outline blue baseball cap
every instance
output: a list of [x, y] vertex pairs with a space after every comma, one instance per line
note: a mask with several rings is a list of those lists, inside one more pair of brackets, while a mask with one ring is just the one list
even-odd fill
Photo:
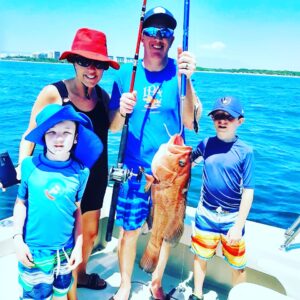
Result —
[[174, 30], [176, 28], [177, 24], [177, 23], [172, 13], [168, 10], [163, 7], [159, 6], [151, 9], [146, 12], [144, 17], [143, 28], [151, 27], [154, 24], [160, 24], [166, 27]]
[[244, 111], [241, 102], [237, 98], [229, 96], [225, 96], [227, 97], [224, 97], [217, 99], [214, 105], [212, 111], [207, 115], [210, 115], [214, 113], [216, 111], [221, 110], [226, 112], [235, 118], [242, 117], [244, 116]]

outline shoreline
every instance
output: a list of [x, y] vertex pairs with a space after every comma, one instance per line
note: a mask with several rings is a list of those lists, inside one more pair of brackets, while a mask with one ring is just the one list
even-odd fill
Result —
[[[276, 70], [278, 71], [266, 70], [267, 71], [274, 72], [274, 74], [265, 73], [255, 72], [251, 69], [249, 69], [249, 72], [241, 72], [222, 70], [218, 71], [214, 69], [210, 70], [198, 70], [196, 69], [195, 73], [213, 73], [218, 74], [218, 73], [222, 74], [241, 75], [262, 76], [274, 76], [279, 77], [296, 78], [300, 78], [300, 73], [299, 71], [284, 71]], [[0, 62], [2, 61], [7, 62], [11, 62], [32, 63], [49, 64], [53, 64], [60, 65], [58, 64], [64, 65], [68, 63], [61, 61], [37, 61], [29, 60], [23, 59], [25, 60], [19, 59], [12, 59], [0, 58]], [[299, 73], [299, 75], [293, 75], [289, 74], [285, 75], [286, 74], [275, 73], [278, 72], [294, 72]]]
[[220, 71], [216, 71], [200, 70], [196, 70], [195, 73], [208, 73], [223, 74], [238, 75], [242, 75], [259, 76], [264, 76], [281, 77], [296, 78], [300, 78], [300, 75], [292, 75], [274, 74], [260, 73], [256, 73], [248, 72], [250, 73], [244, 72], [238, 72]]

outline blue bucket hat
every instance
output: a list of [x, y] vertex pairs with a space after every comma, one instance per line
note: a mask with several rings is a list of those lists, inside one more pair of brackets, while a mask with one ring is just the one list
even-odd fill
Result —
[[159, 6], [151, 9], [146, 12], [144, 17], [143, 28], [151, 27], [155, 21], [156, 22], [174, 30], [176, 28], [177, 24], [176, 20], [171, 12], [163, 7]]
[[221, 110], [226, 112], [235, 118], [242, 117], [244, 117], [244, 111], [241, 102], [236, 98], [229, 96], [225, 96], [227, 97], [224, 97], [217, 99], [214, 105], [212, 111], [207, 115], [210, 115], [214, 113], [216, 111]]
[[83, 164], [89, 168], [91, 168], [102, 152], [103, 148], [102, 142], [94, 132], [92, 122], [85, 114], [78, 112], [70, 105], [63, 106], [58, 104], [49, 104], [37, 115], [36, 119], [37, 127], [32, 130], [24, 139], [39, 145], [45, 146], [44, 136], [47, 130], [58, 123], [69, 120], [77, 123], [77, 142], [73, 150], [73, 156]]

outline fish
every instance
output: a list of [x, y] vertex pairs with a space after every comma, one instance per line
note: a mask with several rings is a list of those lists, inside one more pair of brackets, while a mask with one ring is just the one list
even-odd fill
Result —
[[151, 165], [152, 175], [145, 174], [146, 179], [145, 192], [151, 188], [152, 208], [152, 217], [153, 221], [152, 226], [151, 235], [143, 255], [140, 261], [140, 266], [145, 272], [152, 273], [157, 265], [161, 247], [163, 240], [175, 247], [182, 236], [184, 228], [184, 221], [186, 206], [187, 191], [190, 180], [191, 168], [191, 157], [192, 147], [185, 145], [182, 135], [176, 134], [171, 136], [168, 142], [160, 146], [153, 158]]

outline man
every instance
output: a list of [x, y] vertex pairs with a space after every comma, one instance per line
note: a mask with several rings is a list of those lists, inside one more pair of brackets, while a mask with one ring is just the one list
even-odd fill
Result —
[[[132, 170], [136, 174], [140, 165], [147, 173], [151, 173], [151, 160], [161, 144], [169, 140], [168, 130], [171, 134], [180, 133], [181, 121], [186, 128], [193, 129], [194, 111], [198, 109], [197, 118], [200, 116], [201, 106], [192, 86], [190, 79], [196, 68], [195, 58], [188, 52], [184, 52], [178, 47], [177, 65], [174, 59], [168, 58], [168, 52], [174, 41], [174, 33], [177, 23], [173, 15], [166, 9], [162, 7], [156, 7], [149, 10], [145, 15], [143, 26], [142, 41], [144, 49], [144, 58], [138, 62], [135, 86], [135, 90], [132, 94], [127, 92], [130, 86], [132, 65], [123, 65], [114, 84], [110, 106], [116, 112], [111, 125], [111, 130], [120, 130], [123, 126], [126, 114], [130, 114], [128, 135], [124, 163], [125, 168]], [[121, 228], [118, 253], [121, 277], [121, 284], [119, 290], [111, 299], [120, 300], [127, 300], [130, 294], [131, 286], [131, 279], [136, 253], [137, 240], [151, 207], [150, 194], [144, 192], [145, 180], [138, 182], [134, 178], [122, 185], [119, 195], [116, 222]], [[162, 287], [161, 282], [170, 251], [170, 245], [163, 241], [157, 267], [153, 273], [150, 291], [154, 299], [166, 299]], [[187, 91], [183, 106], [183, 115], [180, 117], [180, 101], [179, 90], [181, 73], [187, 76]]]

